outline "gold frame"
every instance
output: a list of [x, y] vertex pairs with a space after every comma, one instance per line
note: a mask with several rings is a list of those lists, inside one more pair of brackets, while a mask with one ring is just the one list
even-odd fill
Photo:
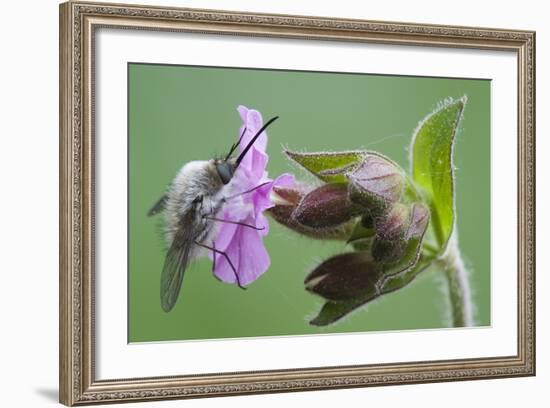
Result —
[[[525, 31], [295, 16], [127, 5], [69, 2], [60, 5], [60, 332], [60, 402], [67, 405], [292, 391], [522, 376], [535, 375], [535, 32]], [[108, 27], [238, 35], [368, 42], [407, 45], [421, 45], [513, 51], [517, 54], [518, 76], [518, 346], [517, 355], [486, 358], [371, 365], [166, 377], [96, 380], [94, 373], [94, 148], [93, 52], [95, 28]]]

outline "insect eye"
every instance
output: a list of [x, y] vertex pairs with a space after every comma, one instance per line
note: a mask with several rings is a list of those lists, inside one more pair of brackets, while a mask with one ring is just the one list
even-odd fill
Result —
[[228, 184], [231, 179], [233, 175], [233, 169], [231, 165], [229, 163], [225, 162], [221, 162], [216, 165], [216, 168], [219, 176], [223, 184]]

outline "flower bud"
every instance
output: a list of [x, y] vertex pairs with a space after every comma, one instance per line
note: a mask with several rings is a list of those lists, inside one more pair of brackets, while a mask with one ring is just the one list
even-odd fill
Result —
[[297, 222], [308, 227], [315, 228], [324, 228], [339, 225], [348, 221], [359, 214], [360, 208], [349, 200], [347, 186], [344, 184], [325, 184], [320, 187], [310, 192], [304, 196], [292, 215]]
[[375, 219], [375, 229], [377, 234], [381, 239], [388, 240], [397, 240], [403, 238], [409, 228], [410, 218], [410, 212], [408, 206], [396, 202], [388, 212]]
[[427, 227], [429, 220], [430, 213], [427, 207], [422, 203], [414, 203], [412, 206], [410, 221], [410, 224], [406, 234], [406, 239], [419, 238], [423, 236]]
[[278, 205], [296, 206], [301, 200], [311, 189], [303, 184], [296, 183], [292, 186], [277, 186], [273, 187], [272, 192], [270, 197], [272, 202]]
[[321, 296], [326, 299], [336, 301], [340, 301], [362, 297], [366, 294], [374, 291], [382, 270], [381, 266], [373, 261], [367, 252], [352, 252], [343, 254], [337, 255], [323, 262], [308, 275], [304, 281], [306, 290]]
[[426, 229], [429, 219], [429, 212], [426, 206], [421, 203], [416, 203], [408, 205], [397, 203], [386, 213], [376, 219], [375, 223], [376, 235], [372, 243], [371, 251], [374, 260], [378, 262], [387, 263], [391, 263], [399, 260], [404, 254], [408, 244], [411, 239], [418, 239], [422, 237]]
[[279, 223], [296, 232], [311, 238], [320, 239], [346, 240], [349, 236], [352, 230], [353, 226], [351, 222], [345, 222], [337, 224], [327, 225], [323, 227], [315, 227], [302, 224], [294, 217], [294, 213], [303, 198], [308, 195], [310, 188], [303, 185], [297, 185], [290, 187], [277, 187], [272, 190], [272, 201], [275, 205], [266, 211]]
[[402, 239], [392, 240], [386, 240], [376, 237], [372, 242], [371, 249], [372, 257], [376, 262], [385, 263], [390, 263], [398, 261], [403, 255], [405, 251], [406, 247], [406, 241]]
[[360, 165], [347, 175], [350, 184], [349, 189], [351, 201], [361, 205], [372, 213], [377, 214], [383, 212], [386, 208], [400, 199], [404, 189], [405, 180], [401, 170], [395, 164], [381, 156], [372, 154], [368, 154], [364, 159]]
[[388, 263], [396, 261], [400, 259], [404, 252], [406, 242], [405, 235], [409, 227], [410, 220], [409, 209], [405, 204], [396, 203], [388, 212], [378, 217], [375, 221], [376, 236], [372, 243], [371, 253], [374, 259], [378, 262]]

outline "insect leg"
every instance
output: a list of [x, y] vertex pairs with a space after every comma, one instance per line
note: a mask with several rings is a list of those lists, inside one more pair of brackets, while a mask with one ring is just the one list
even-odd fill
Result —
[[242, 195], [247, 194], [256, 190], [270, 183], [271, 182], [264, 182], [253, 188], [240, 193], [234, 194], [223, 198], [223, 201], [226, 201], [230, 199], [235, 198]]
[[239, 225], [251, 228], [257, 230], [263, 230], [266, 228], [264, 227], [258, 227], [248, 224], [242, 222], [227, 220], [211, 217], [204, 215], [203, 218], [214, 221], [223, 222], [231, 224]]
[[[215, 252], [213, 252], [213, 260], [212, 271], [213, 277], [217, 280], [221, 282], [224, 282], [218, 276], [217, 277], [215, 273], [216, 263], [216, 257], [217, 253]], [[213, 247], [215, 250], [215, 244], [213, 241]]]
[[211, 250], [215, 253], [217, 253], [221, 255], [226, 259], [230, 266], [235, 276], [237, 281], [237, 285], [242, 289], [246, 289], [245, 287], [241, 285], [240, 280], [235, 267], [226, 253], [213, 247], [204, 244], [197, 241], [195, 241], [195, 244], [201, 247]]
[[215, 242], [213, 242], [213, 272], [216, 268], [216, 256], [217, 252], [216, 254]]

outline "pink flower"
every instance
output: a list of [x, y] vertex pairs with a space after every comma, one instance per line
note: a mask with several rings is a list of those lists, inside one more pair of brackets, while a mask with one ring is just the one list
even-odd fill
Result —
[[[226, 253], [234, 268], [230, 265], [225, 257], [211, 252], [210, 256], [214, 262], [214, 274], [221, 280], [228, 283], [237, 283], [242, 286], [246, 286], [261, 276], [270, 267], [270, 259], [263, 242], [263, 237], [269, 232], [269, 224], [263, 212], [274, 205], [271, 200], [270, 195], [272, 188], [278, 186], [288, 186], [294, 184], [294, 177], [289, 174], [284, 174], [273, 180], [267, 177], [266, 167], [268, 160], [268, 156], [265, 151], [267, 146], [267, 135], [264, 130], [244, 157], [228, 185], [229, 193], [227, 201], [221, 212], [221, 218], [232, 223], [222, 223], [213, 242], [216, 249]], [[239, 149], [241, 153], [264, 123], [260, 112], [242, 106], [237, 108], [243, 123], [238, 136], [245, 132], [239, 144]]]

